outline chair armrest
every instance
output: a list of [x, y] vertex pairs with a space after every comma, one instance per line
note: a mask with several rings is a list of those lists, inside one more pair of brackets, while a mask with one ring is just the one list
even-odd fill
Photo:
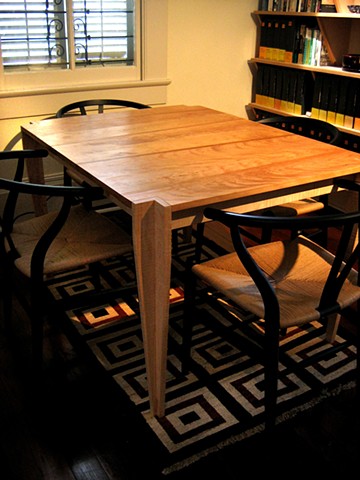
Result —
[[103, 198], [103, 191], [101, 187], [85, 186], [64, 186], [48, 185], [28, 183], [20, 182], [13, 180], [4, 179], [0, 178], [0, 188], [5, 190], [12, 191], [19, 193], [35, 195], [41, 195], [54, 197], [73, 198], [77, 198], [77, 197], [95, 200]]
[[27, 149], [23, 150], [8, 150], [0, 151], [0, 160], [20, 159], [33, 158], [39, 158], [45, 157], [49, 156], [47, 150], [41, 149], [34, 150], [32, 149]]

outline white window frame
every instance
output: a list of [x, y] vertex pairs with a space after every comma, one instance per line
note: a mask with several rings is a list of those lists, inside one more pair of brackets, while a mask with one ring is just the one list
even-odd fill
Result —
[[[136, 53], [134, 66], [113, 66], [100, 67], [94, 66], [82, 68], [71, 68], [66, 70], [19, 72], [4, 72], [0, 61], [0, 99], [18, 96], [22, 97], [45, 94], [97, 90], [106, 90], [120, 88], [128, 88], [144, 86], [166, 86], [169, 82], [166, 77], [167, 63], [167, 0], [136, 0], [135, 8], [136, 22]], [[0, 119], [2, 114], [0, 107]]]

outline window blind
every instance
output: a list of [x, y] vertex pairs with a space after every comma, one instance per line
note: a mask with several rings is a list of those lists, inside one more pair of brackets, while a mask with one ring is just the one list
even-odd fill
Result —
[[[44, 0], [6, 0], [1, 2], [0, 11], [0, 34], [3, 65], [5, 69], [16, 69], [69, 68], [71, 56], [73, 55], [76, 66], [122, 63], [129, 65], [134, 64], [134, 0], [72, 0]], [[73, 29], [73, 36], [67, 31], [68, 15]], [[74, 40], [74, 45], [69, 44], [70, 38]]]

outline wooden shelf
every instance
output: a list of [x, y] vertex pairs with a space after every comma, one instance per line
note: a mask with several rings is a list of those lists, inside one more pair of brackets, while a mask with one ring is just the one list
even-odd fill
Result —
[[302, 17], [306, 17], [329, 18], [335, 18], [340, 19], [338, 18], [355, 19], [360, 19], [360, 14], [346, 13], [333, 13], [315, 12], [317, 13], [311, 12], [292, 12], [270, 11], [260, 11], [258, 10], [254, 12], [255, 15], [264, 16], [264, 15], [269, 16], [281, 16]]
[[319, 66], [319, 67], [307, 65], [286, 62], [282, 62], [258, 58], [253, 58], [249, 60], [249, 63], [253, 63], [255, 64], [259, 63], [272, 65], [281, 67], [285, 67], [295, 69], [311, 71], [321, 73], [325, 73], [335, 75], [348, 77], [359, 78], [360, 80], [360, 73], [354, 72], [344, 71], [341, 67], [323, 66]]
[[[266, 75], [274, 75], [274, 78], [286, 76], [286, 81], [295, 75], [290, 71], [299, 72], [296, 77], [304, 77], [304, 71], [311, 73], [305, 75], [312, 85], [304, 102], [302, 108], [303, 113], [315, 110], [311, 105], [313, 100], [311, 94], [313, 87], [321, 82], [325, 82], [324, 78], [329, 75], [343, 79], [350, 78], [349, 82], [352, 86], [352, 89], [360, 87], [360, 72], [351, 72], [342, 69], [342, 59], [345, 54], [360, 53], [360, 14], [344, 13], [349, 3], [341, 0], [342, 11], [338, 13], [312, 12], [277, 12], [256, 10], [252, 15], [257, 25], [258, 32], [255, 50], [255, 57], [251, 58], [248, 63], [254, 77], [252, 100], [248, 107], [253, 112], [259, 110], [273, 114], [291, 115], [291, 113], [256, 103], [256, 92], [257, 84], [256, 79], [260, 69], [259, 65], [267, 65], [275, 67], [275, 74], [273, 69]], [[320, 30], [323, 44], [326, 48], [330, 65], [310, 65], [279, 61], [280, 56], [274, 57], [278, 60], [260, 58], [260, 47], [261, 35], [265, 16], [272, 24], [289, 25], [288, 20], [280, 20], [284, 17], [291, 17], [295, 19], [293, 23], [298, 29], [302, 24], [310, 28]], [[360, 136], [360, 131], [342, 126], [336, 125], [352, 142]], [[337, 79], [326, 80], [327, 88], [332, 92]], [[277, 74], [277, 67], [285, 69]], [[267, 67], [262, 67], [261, 74], [265, 75], [264, 71]], [[275, 44], [271, 44], [271, 48], [280, 48]], [[280, 47], [284, 52], [284, 42]], [[285, 37], [281, 37], [283, 43], [286, 36], [285, 32]], [[280, 22], [275, 22], [278, 17]], [[337, 9], [341, 10], [338, 4]], [[345, 93], [340, 90], [341, 94]]]
[[[253, 102], [252, 102], [248, 104], [249, 105], [247, 106], [254, 110], [260, 110], [268, 112], [273, 114], [280, 115], [287, 115], [289, 116], [294, 115], [288, 112], [269, 107]], [[345, 133], [351, 134], [353, 135], [360, 136], [360, 131], [358, 130], [347, 128], [342, 126], [336, 125], [339, 130]]]

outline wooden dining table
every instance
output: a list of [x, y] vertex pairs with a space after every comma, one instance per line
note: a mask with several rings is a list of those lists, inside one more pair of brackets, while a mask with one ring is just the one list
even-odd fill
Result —
[[[360, 155], [344, 149], [205, 107], [177, 105], [157, 107], [143, 110], [125, 110], [97, 115], [78, 116], [40, 121], [22, 126], [23, 148], [46, 148], [51, 156], [86, 181], [101, 186], [108, 197], [132, 216], [132, 230], [150, 407], [149, 415], [163, 416], [166, 408], [165, 394], [169, 311], [169, 295], [172, 255], [171, 246], [171, 230], [193, 225], [204, 220], [203, 211], [206, 206], [235, 209], [240, 212], [248, 212], [293, 200], [320, 195], [334, 191], [334, 179], [341, 177], [357, 178], [360, 171]], [[33, 158], [28, 165], [28, 174], [31, 181], [44, 181], [43, 164]], [[40, 215], [44, 206], [39, 203], [36, 208]]]

